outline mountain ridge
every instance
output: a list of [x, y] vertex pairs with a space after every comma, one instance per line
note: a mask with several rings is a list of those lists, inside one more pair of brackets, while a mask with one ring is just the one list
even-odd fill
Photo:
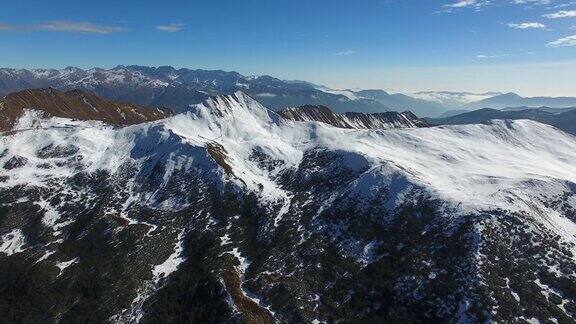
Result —
[[11, 93], [0, 99], [0, 110], [3, 116], [0, 120], [0, 131], [7, 131], [11, 130], [28, 109], [38, 110], [49, 116], [81, 120], [93, 120], [102, 121], [112, 125], [128, 125], [152, 121], [168, 117], [173, 114], [169, 109], [163, 108], [150, 109], [131, 104], [116, 102], [98, 97], [93, 93], [79, 90], [61, 91], [50, 88], [43, 89], [29, 89], [17, 92]]
[[39, 88], [52, 87], [65, 90], [76, 89], [89, 90], [101, 96], [115, 100], [127, 101], [146, 106], [167, 106], [178, 112], [187, 111], [189, 104], [198, 104], [213, 95], [230, 94], [240, 90], [247, 92], [256, 97], [269, 107], [276, 110], [289, 106], [319, 103], [327, 104], [338, 110], [361, 111], [385, 111], [389, 109], [376, 101], [361, 99], [352, 101], [343, 96], [322, 92], [308, 83], [288, 82], [269, 76], [253, 76], [246, 77], [238, 73], [219, 70], [193, 70], [185, 68], [176, 69], [168, 66], [154, 67], [120, 65], [111, 69], [94, 68], [87, 70], [72, 68], [62, 70], [48, 69], [31, 70], [19, 69], [0, 69], [0, 94], [31, 88]]
[[451, 125], [480, 124], [485, 124], [495, 119], [502, 120], [514, 120], [527, 119], [536, 121], [556, 127], [570, 134], [576, 135], [576, 109], [564, 108], [547, 108], [534, 108], [522, 109], [502, 110], [487, 108], [471, 111], [443, 118], [427, 118], [426, 120], [432, 124]]
[[346, 129], [319, 122], [296, 122], [284, 119], [244, 93], [213, 97], [167, 119], [124, 127], [37, 115], [47, 127], [0, 136], [0, 304], [9, 306], [6, 321], [72, 321], [129, 323], [191, 320], [199, 322], [355, 322], [431, 322], [514, 321], [518, 319], [573, 321], [576, 317], [575, 251], [576, 245], [576, 138], [549, 126], [529, 120], [495, 121], [486, 124], [394, 129]]
[[126, 101], [145, 106], [166, 106], [178, 112], [186, 111], [189, 105], [200, 103], [212, 95], [229, 94], [241, 90], [260, 100], [268, 107], [277, 111], [285, 108], [310, 104], [328, 106], [338, 113], [349, 112], [375, 113], [393, 110], [398, 111], [411, 110], [420, 116], [431, 117], [439, 117], [450, 109], [469, 110], [484, 108], [493, 108], [497, 109], [519, 106], [548, 106], [552, 108], [562, 108], [576, 105], [576, 97], [521, 97], [516, 94], [493, 92], [481, 93], [438, 91], [423, 91], [408, 95], [387, 92], [383, 90], [334, 90], [305, 81], [285, 81], [269, 76], [245, 76], [233, 71], [176, 68], [169, 66], [152, 67], [132, 65], [119, 65], [111, 69], [93, 68], [85, 70], [73, 66], [61, 70], [53, 69], [20, 69], [0, 68], [0, 95], [29, 88], [41, 88], [52, 87], [64, 90], [81, 89], [94, 92], [99, 95], [113, 100]]
[[512, 92], [507, 93], [485, 99], [467, 104], [461, 107], [461, 109], [469, 110], [485, 108], [502, 109], [510, 107], [518, 107], [522, 106], [533, 107], [537, 107], [546, 106], [552, 108], [567, 108], [576, 106], [576, 97], [524, 97]]
[[260, 100], [268, 107], [275, 110], [280, 110], [284, 108], [309, 104], [330, 106], [335, 112], [357, 112], [372, 113], [393, 110], [411, 110], [420, 115], [436, 115], [443, 109], [438, 103], [394, 94], [372, 98], [359, 96], [354, 98], [338, 92], [303, 81], [285, 81], [269, 76], [244, 76], [237, 72], [228, 72], [220, 70], [193, 70], [185, 68], [178, 69], [168, 66], [152, 67], [129, 65], [119, 65], [111, 69], [94, 68], [86, 70], [70, 67], [62, 70], [48, 69], [27, 70], [23, 69], [0, 69], [0, 95], [28, 88], [37, 88], [52, 87], [66, 90], [78, 88], [91, 91], [101, 96], [115, 100], [127, 101], [146, 106], [167, 106], [178, 112], [185, 111], [190, 104], [198, 104], [212, 95], [230, 94], [241, 89]]
[[331, 111], [329, 107], [308, 105], [306, 106], [286, 108], [279, 111], [279, 115], [287, 119], [298, 121], [317, 121], [329, 124], [335, 127], [357, 129], [383, 129], [406, 128], [425, 127], [429, 126], [424, 120], [420, 119], [409, 111], [401, 112], [389, 112], [369, 114], [348, 112], [341, 114], [336, 114]]

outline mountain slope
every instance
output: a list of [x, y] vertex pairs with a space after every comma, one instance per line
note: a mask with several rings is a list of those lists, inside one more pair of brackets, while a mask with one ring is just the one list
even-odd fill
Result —
[[191, 107], [189, 112], [158, 121], [121, 128], [81, 121], [63, 130], [59, 125], [72, 123], [55, 117], [42, 122], [51, 126], [1, 137], [0, 178], [0, 300], [2, 316], [8, 321], [166, 322], [357, 322], [509, 322], [527, 320], [571, 322], [576, 318], [575, 260], [576, 244], [576, 139], [547, 125], [529, 121], [499, 121], [488, 124], [387, 130], [346, 129], [315, 122], [300, 122], [284, 119], [241, 92], [211, 99]]
[[80, 120], [96, 120], [105, 122], [112, 125], [128, 125], [152, 121], [172, 116], [171, 110], [158, 108], [154, 110], [135, 105], [115, 102], [101, 98], [91, 93], [77, 90], [64, 92], [49, 88], [47, 89], [33, 89], [12, 93], [0, 99], [0, 111], [3, 115], [0, 119], [0, 131], [6, 131], [11, 130], [25, 113], [28, 108], [40, 111], [48, 116], [59, 117]]
[[533, 108], [524, 106], [522, 107], [509, 107], [501, 109], [501, 110], [506, 111], [519, 111], [531, 109], [535, 109], [555, 114], [558, 114], [566, 112], [573, 110], [576, 110], [576, 107], [556, 108], [552, 108], [544, 106], [540, 107], [537, 107]]
[[576, 111], [571, 109], [565, 110], [534, 109], [514, 110], [509, 110], [505, 111], [485, 108], [445, 118], [427, 118], [430, 123], [438, 125], [454, 125], [477, 124], [485, 124], [495, 119], [504, 120], [515, 120], [526, 119], [533, 120], [550, 125], [554, 126], [567, 132], [576, 135]]
[[530, 107], [541, 107], [543, 106], [553, 108], [567, 108], [576, 106], [576, 97], [522, 97], [514, 93], [507, 93], [464, 105], [461, 109], [470, 110], [486, 108], [501, 109], [509, 107], [519, 107], [523, 106]]
[[309, 105], [300, 107], [287, 108], [280, 111], [279, 115], [287, 119], [298, 121], [313, 121], [326, 123], [335, 127], [343, 128], [362, 129], [383, 129], [406, 128], [426, 127], [429, 125], [423, 120], [419, 119], [409, 111], [401, 113], [395, 112], [389, 112], [372, 114], [356, 113], [335, 114], [328, 107], [322, 106], [313, 106]]

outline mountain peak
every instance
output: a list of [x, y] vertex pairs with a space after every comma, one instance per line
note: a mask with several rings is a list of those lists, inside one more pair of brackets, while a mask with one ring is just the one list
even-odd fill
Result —
[[231, 109], [238, 106], [248, 106], [252, 104], [259, 104], [257, 101], [242, 91], [238, 91], [227, 95], [219, 95], [208, 98], [205, 102], [207, 105], [213, 108], [222, 109], [226, 108]]
[[517, 99], [522, 98], [521, 96], [513, 92], [509, 92], [507, 93], [495, 96], [495, 98], [502, 98], [513, 99]]
[[190, 107], [191, 112], [201, 118], [209, 120], [216, 123], [221, 123], [218, 119], [234, 120], [235, 123], [247, 124], [248, 123], [267, 126], [265, 125], [278, 122], [278, 115], [265, 107], [256, 100], [242, 91], [237, 91], [233, 93], [226, 95], [213, 96], [201, 103]]

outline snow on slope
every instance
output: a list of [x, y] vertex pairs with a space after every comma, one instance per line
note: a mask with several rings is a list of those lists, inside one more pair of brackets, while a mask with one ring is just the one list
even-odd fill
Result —
[[[84, 158], [81, 162], [89, 173], [103, 168], [113, 174], [124, 161], [139, 160], [133, 150], [153, 151], [158, 149], [159, 138], [172, 141], [164, 158], [171, 167], [166, 170], [165, 182], [176, 169], [189, 167], [193, 161], [201, 158], [181, 147], [205, 147], [211, 143], [217, 143], [224, 148], [227, 161], [234, 174], [231, 181], [259, 195], [264, 203], [281, 204], [285, 213], [291, 195], [272, 179], [285, 168], [297, 168], [306, 150], [317, 148], [356, 153], [366, 158], [372, 166], [366, 175], [351, 185], [358, 193], [369, 195], [372, 190], [387, 181], [391, 172], [399, 174], [413, 184], [426, 189], [434, 196], [454, 204], [467, 212], [491, 208], [514, 210], [528, 209], [533, 199], [563, 193], [576, 179], [576, 138], [552, 127], [531, 121], [495, 121], [488, 125], [447, 126], [417, 129], [381, 130], [342, 129], [315, 122], [296, 122], [283, 119], [245, 94], [239, 92], [234, 95], [214, 98], [193, 107], [192, 111], [160, 121], [118, 129], [91, 122], [76, 122], [54, 118], [42, 121], [42, 130], [22, 131], [0, 139], [0, 151], [8, 150], [0, 160], [0, 166], [15, 156], [24, 157], [27, 162], [23, 167], [1, 172], [9, 178], [0, 187], [11, 187], [19, 184], [44, 185], [49, 178], [71, 176], [76, 170], [64, 167], [42, 169], [37, 166], [45, 161], [36, 157], [36, 152], [49, 144], [77, 146]], [[561, 230], [567, 239], [574, 239], [576, 226], [570, 221], [548, 210], [546, 220], [552, 228]], [[249, 158], [254, 149], [259, 149], [272, 159], [286, 162], [272, 171], [263, 169]]]
[[21, 230], [15, 229], [10, 232], [5, 234], [0, 237], [0, 253], [4, 253], [8, 256], [24, 251], [23, 245], [24, 246], [26, 245], [26, 241], [24, 236]]
[[[439, 192], [444, 198], [475, 205], [499, 204], [497, 199], [490, 198], [501, 190], [515, 187], [522, 182], [532, 179], [545, 181], [555, 179], [570, 181], [576, 181], [576, 166], [571, 162], [576, 148], [575, 138], [545, 125], [530, 121], [495, 121], [490, 125], [480, 125], [460, 126], [368, 132], [350, 132], [341, 135], [332, 130], [318, 136], [320, 144], [335, 149], [358, 152], [372, 160], [375, 166], [384, 161], [403, 169], [412, 179]], [[341, 136], [347, 136], [347, 141], [337, 141]]]

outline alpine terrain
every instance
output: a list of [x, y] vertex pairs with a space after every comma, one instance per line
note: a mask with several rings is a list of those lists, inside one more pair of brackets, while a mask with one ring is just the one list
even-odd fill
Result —
[[189, 105], [201, 103], [212, 95], [231, 94], [237, 91], [242, 91], [254, 97], [271, 109], [280, 110], [286, 107], [314, 104], [328, 106], [338, 112], [351, 112], [378, 113], [393, 110], [403, 111], [410, 110], [420, 116], [437, 117], [447, 110], [440, 102], [414, 98], [400, 94], [389, 94], [382, 90], [353, 91], [349, 90], [336, 90], [302, 81], [287, 81], [269, 76], [245, 76], [237, 72], [230, 72], [217, 70], [177, 69], [170, 66], [152, 67], [131, 65], [126, 67], [121, 65], [110, 69], [94, 68], [86, 70], [74, 67], [68, 67], [64, 69], [24, 69], [0, 68], [0, 95], [32, 88], [44, 88], [51, 87], [62, 90], [71, 90], [80, 89], [89, 91], [108, 99], [131, 102], [150, 107], [169, 107], [178, 112], [188, 111]]
[[483, 322], [520, 323], [576, 323], [576, 138], [556, 128], [531, 120], [494, 120], [481, 124], [432, 126], [410, 113], [334, 113], [327, 107], [293, 105], [277, 114], [240, 90], [229, 95], [203, 98], [177, 115], [162, 109], [139, 110], [85, 92], [44, 89], [11, 94], [0, 101], [3, 134], [0, 138], [0, 320], [7, 323], [175, 323], [355, 323], [460, 323]]

